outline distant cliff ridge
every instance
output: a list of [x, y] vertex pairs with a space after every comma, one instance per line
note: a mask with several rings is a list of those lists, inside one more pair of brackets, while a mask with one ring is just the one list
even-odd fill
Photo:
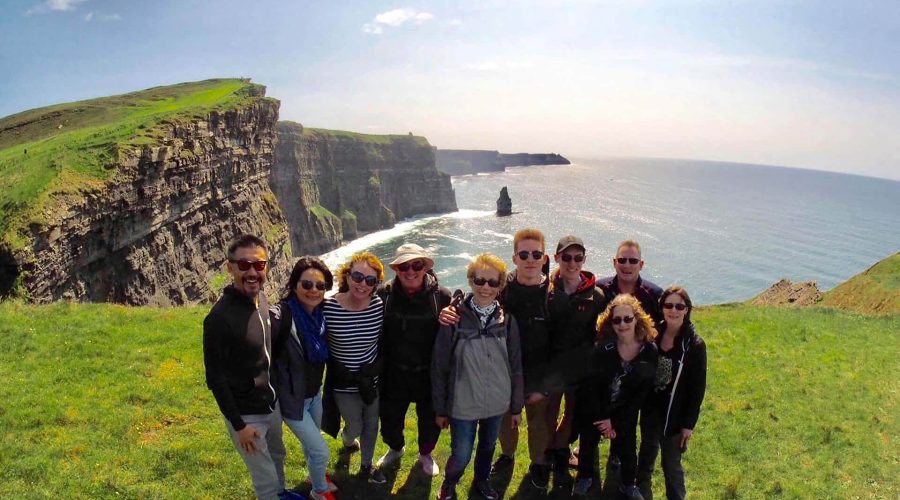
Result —
[[291, 226], [291, 240], [295, 255], [324, 252], [339, 246], [342, 240], [356, 237], [357, 233], [389, 228], [398, 220], [418, 214], [451, 212], [458, 210], [449, 175], [439, 172], [435, 166], [434, 149], [425, 138], [411, 135], [371, 135], [340, 131], [305, 128], [300, 124], [284, 121], [277, 124], [278, 141], [275, 166], [269, 180]]
[[437, 166], [439, 170], [451, 175], [465, 175], [483, 172], [491, 172], [504, 171], [506, 167], [542, 165], [567, 165], [572, 163], [563, 156], [553, 153], [532, 154], [528, 153], [505, 154], [490, 150], [466, 150], [438, 149], [436, 152]]

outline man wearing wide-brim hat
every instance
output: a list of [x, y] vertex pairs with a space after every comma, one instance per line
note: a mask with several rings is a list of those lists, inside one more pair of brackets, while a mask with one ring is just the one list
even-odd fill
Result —
[[437, 318], [440, 310], [450, 304], [451, 294], [447, 288], [440, 286], [433, 271], [434, 261], [428, 252], [418, 244], [406, 243], [397, 248], [394, 259], [388, 264], [397, 276], [378, 291], [385, 305], [385, 314], [381, 350], [385, 363], [384, 373], [381, 378], [382, 390], [380, 405], [382, 439], [390, 448], [378, 462], [379, 468], [393, 465], [402, 457], [405, 443], [404, 428], [406, 413], [411, 403], [415, 403], [417, 416], [419, 463], [426, 475], [436, 476], [440, 471], [431, 454], [438, 440], [440, 429], [435, 422], [431, 391], [430, 368], [434, 342], [439, 326]]

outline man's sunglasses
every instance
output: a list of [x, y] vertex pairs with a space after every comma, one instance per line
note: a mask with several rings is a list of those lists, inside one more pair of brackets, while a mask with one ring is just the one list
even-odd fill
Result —
[[638, 258], [631, 258], [619, 257], [615, 259], [619, 264], [624, 264], [628, 263], [633, 265], [637, 265], [640, 261], [640, 259]]
[[568, 254], [562, 254], [560, 257], [562, 261], [566, 262], [570, 262], [574, 260], [576, 262], [580, 262], [584, 261], [586, 255], [582, 254], [574, 254], [576, 255]]
[[687, 308], [686, 304], [680, 303], [671, 303], [667, 302], [663, 304], [663, 308], [666, 309], [673, 309], [673, 308], [679, 311], [683, 311]]
[[351, 280], [356, 283], [362, 283], [364, 280], [366, 285], [370, 286], [374, 286], [377, 284], [378, 280], [376, 276], [369, 275], [365, 275], [359, 271], [355, 271], [350, 274]]
[[425, 266], [425, 262], [420, 260], [415, 261], [402, 263], [397, 265], [397, 269], [402, 272], [407, 272], [411, 268], [416, 272], [422, 271]]
[[250, 260], [229, 260], [229, 262], [236, 264], [238, 269], [241, 271], [248, 271], [252, 267], [257, 271], [261, 272], [261, 271], [265, 270], [267, 264], [267, 260], [248, 261]]
[[622, 323], [623, 322], [626, 324], [630, 324], [634, 320], [634, 316], [620, 316], [618, 317], [613, 317], [611, 321], [614, 325], [618, 325]]
[[301, 280], [300, 283], [301, 287], [305, 290], [312, 290], [313, 287], [320, 291], [325, 291], [327, 288], [327, 284], [321, 281], [315, 282], [308, 280]]
[[486, 284], [492, 288], [498, 288], [500, 285], [500, 281], [496, 279], [487, 279], [479, 277], [473, 278], [473, 283], [478, 286], [482, 286]]
[[543, 258], [544, 252], [536, 250], [530, 252], [526, 251], [521, 251], [517, 252], [518, 257], [522, 260], [528, 260], [529, 255], [535, 260], [539, 260]]

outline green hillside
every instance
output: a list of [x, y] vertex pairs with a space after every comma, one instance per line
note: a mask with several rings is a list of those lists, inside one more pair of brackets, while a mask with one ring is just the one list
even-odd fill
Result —
[[[247, 498], [253, 494], [244, 468], [226, 436], [221, 416], [202, 378], [201, 323], [208, 308], [133, 308], [111, 305], [74, 305], [30, 306], [7, 302], [0, 304], [0, 446], [0, 497], [151, 498]], [[691, 498], [897, 498], [900, 492], [897, 473], [900, 456], [899, 393], [895, 375], [900, 369], [900, 337], [886, 333], [900, 331], [900, 316], [868, 317], [823, 308], [789, 309], [741, 304], [700, 308], [695, 314], [699, 332], [706, 338], [710, 354], [709, 387], [700, 422], [685, 461]], [[390, 476], [390, 488], [401, 498], [431, 498], [440, 482], [409, 471], [415, 461], [414, 414], [410, 412], [407, 452], [400, 470]], [[380, 498], [387, 489], [367, 488], [348, 475], [347, 458], [333, 454], [330, 466], [345, 498]], [[514, 474], [507, 484], [503, 477], [496, 483], [520, 498], [540, 498], [528, 484], [526, 438], [522, 436]], [[296, 439], [287, 433], [289, 484], [305, 488], [306, 471]], [[449, 433], [444, 433], [435, 454], [442, 468], [449, 452]], [[458, 491], [465, 497], [471, 477], [471, 466]], [[655, 494], [663, 499], [662, 477], [656, 476]], [[358, 470], [358, 454], [353, 454], [349, 471]], [[386, 450], [379, 440], [378, 455]]]
[[44, 222], [53, 197], [73, 195], [86, 188], [99, 185], [115, 171], [111, 167], [117, 159], [119, 149], [157, 143], [170, 129], [163, 124], [194, 117], [203, 117], [211, 111], [232, 108], [250, 101], [261, 87], [239, 79], [215, 79], [154, 88], [127, 94], [57, 105], [23, 112], [0, 119], [0, 242], [15, 249], [22, 245], [22, 231], [30, 225]]
[[424, 146], [430, 145], [426, 137], [421, 136], [397, 134], [367, 134], [349, 131], [318, 128], [306, 127], [294, 122], [284, 120], [279, 123], [279, 127], [288, 128], [302, 128], [302, 134], [306, 135], [333, 138], [339, 140], [343, 138], [358, 142], [374, 144], [388, 144], [400, 141], [411, 141], [416, 144]]
[[867, 314], [900, 314], [900, 252], [895, 254], [877, 263], [864, 272], [839, 285], [826, 293], [821, 305], [829, 307]]

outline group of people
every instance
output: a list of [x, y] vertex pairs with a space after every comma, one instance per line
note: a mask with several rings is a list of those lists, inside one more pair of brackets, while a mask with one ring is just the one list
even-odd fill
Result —
[[[318, 257], [304, 256], [297, 261], [278, 303], [270, 306], [262, 290], [268, 268], [265, 242], [249, 234], [236, 238], [227, 249], [228, 271], [233, 279], [204, 321], [203, 340], [206, 379], [223, 415], [226, 428], [249, 472], [258, 498], [291, 498], [296, 493], [285, 489], [282, 421], [299, 440], [308, 465], [312, 499], [333, 499], [338, 488], [327, 474], [330, 451], [322, 432], [342, 441], [342, 453], [360, 452], [359, 478], [375, 484], [387, 482], [383, 470], [396, 464], [404, 454], [406, 413], [415, 404], [419, 467], [429, 477], [441, 474], [432, 454], [442, 430], [449, 428], [451, 445], [438, 500], [456, 499], [456, 487], [474, 454], [474, 489], [487, 500], [500, 498], [490, 479], [513, 468], [521, 424], [526, 425], [530, 483], [547, 490], [552, 475], [556, 485], [572, 485], [572, 495], [583, 496], [600, 482], [596, 453], [603, 438], [611, 442], [607, 470], [621, 477], [620, 495], [630, 499], [649, 498], [652, 472], [660, 449], [668, 499], [686, 497], [682, 459], [697, 423], [706, 385], [706, 348], [691, 321], [692, 300], [681, 286], [661, 289], [639, 276], [644, 264], [639, 243], [628, 239], [620, 244], [612, 261], [616, 275], [601, 280], [584, 269], [588, 250], [576, 235], [560, 239], [552, 256], [558, 266], [551, 275], [543, 232], [524, 228], [514, 235], [511, 272], [501, 258], [488, 252], [477, 256], [467, 265], [468, 293], [450, 291], [438, 282], [432, 257], [419, 244], [401, 244], [389, 266], [395, 276], [386, 283], [384, 264], [370, 252], [356, 253], [333, 274]], [[379, 428], [389, 451], [373, 463]], [[574, 483], [568, 469], [577, 463]], [[494, 460], [496, 441], [500, 441], [500, 455]], [[336, 280], [338, 293], [327, 297]]]

